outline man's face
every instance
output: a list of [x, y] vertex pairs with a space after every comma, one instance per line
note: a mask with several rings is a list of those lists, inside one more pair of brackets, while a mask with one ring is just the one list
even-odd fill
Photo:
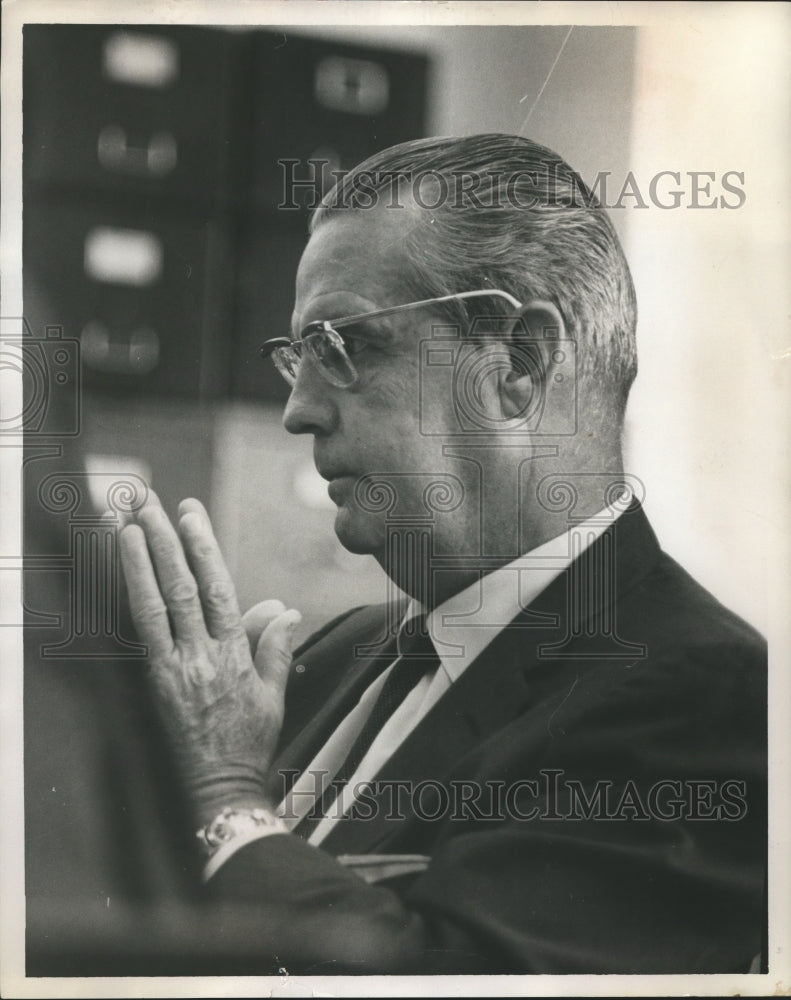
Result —
[[[337, 506], [335, 529], [342, 544], [353, 552], [375, 554], [384, 566], [387, 517], [414, 517], [433, 521], [435, 551], [449, 553], [468, 551], [477, 538], [479, 504], [476, 466], [442, 455], [442, 446], [458, 425], [450, 392], [420, 395], [420, 341], [431, 336], [432, 325], [443, 320], [431, 307], [374, 320], [362, 327], [342, 331], [359, 378], [355, 384], [343, 390], [324, 380], [313, 360], [306, 356], [285, 411], [284, 423], [289, 432], [314, 434], [314, 458], [318, 471], [329, 482], [328, 493]], [[339, 214], [320, 225], [308, 244], [298, 270], [292, 334], [297, 337], [309, 322], [330, 320], [402, 304], [414, 298], [399, 282], [405, 262], [403, 246], [408, 231], [421, 223], [409, 209], [380, 209]], [[425, 501], [427, 485], [439, 480], [457, 491], [460, 502], [453, 511], [431, 512]], [[389, 484], [384, 492], [372, 490], [364, 498], [360, 479], [373, 475]]]

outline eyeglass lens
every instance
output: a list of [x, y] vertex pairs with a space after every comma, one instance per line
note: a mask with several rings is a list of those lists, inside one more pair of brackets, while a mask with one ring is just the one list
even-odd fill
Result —
[[344, 387], [352, 384], [356, 378], [356, 372], [343, 346], [343, 340], [338, 332], [330, 328], [310, 335], [306, 340], [307, 349], [320, 367], [334, 384]]
[[331, 328], [311, 332], [303, 340], [292, 345], [277, 348], [273, 353], [273, 359], [277, 368], [289, 384], [294, 385], [300, 368], [302, 351], [307, 350], [323, 375], [333, 384], [340, 387], [348, 387], [356, 380], [357, 374], [343, 347], [343, 342], [339, 333]]
[[276, 368], [287, 382], [293, 386], [296, 381], [299, 365], [299, 359], [295, 350], [291, 347], [277, 347], [273, 352], [271, 356]]

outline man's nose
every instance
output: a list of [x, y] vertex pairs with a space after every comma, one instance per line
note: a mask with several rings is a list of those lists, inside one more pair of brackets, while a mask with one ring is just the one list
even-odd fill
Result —
[[309, 359], [305, 359], [300, 365], [296, 381], [286, 404], [283, 416], [283, 425], [288, 432], [295, 434], [311, 433], [315, 435], [325, 435], [334, 429], [337, 422], [337, 409], [334, 396], [338, 391], [321, 376]]

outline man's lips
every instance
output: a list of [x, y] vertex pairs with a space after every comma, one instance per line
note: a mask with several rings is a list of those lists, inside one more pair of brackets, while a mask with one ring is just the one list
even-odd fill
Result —
[[331, 500], [337, 504], [341, 502], [348, 494], [357, 478], [346, 472], [337, 472], [328, 477], [328, 484], [327, 491]]
[[343, 495], [347, 495], [358, 477], [347, 468], [336, 465], [316, 465], [319, 475], [328, 482], [327, 492], [333, 502], [337, 503], [342, 499]]
[[322, 468], [317, 466], [317, 470], [322, 478], [329, 482], [346, 478], [355, 477], [355, 474], [347, 469], [339, 468]]

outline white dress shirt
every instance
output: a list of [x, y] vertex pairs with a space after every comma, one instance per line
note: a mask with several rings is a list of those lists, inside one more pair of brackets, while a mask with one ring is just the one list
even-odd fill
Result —
[[[423, 718], [465, 670], [512, 620], [524, 609], [619, 517], [626, 507], [618, 502], [506, 565], [486, 575], [433, 609], [427, 616], [427, 628], [440, 662], [435, 671], [424, 676], [396, 709], [375, 738], [358, 767], [307, 841], [317, 846], [355, 802], [363, 784], [372, 780]], [[396, 660], [372, 682], [301, 775], [277, 809], [285, 831], [291, 831], [313, 807], [340, 768], [369, 715]], [[255, 834], [227, 842], [211, 859], [204, 875], [208, 878], [237, 849], [254, 838]], [[409, 605], [404, 621], [425, 611], [414, 599]], [[260, 837], [278, 832], [263, 827]]]

